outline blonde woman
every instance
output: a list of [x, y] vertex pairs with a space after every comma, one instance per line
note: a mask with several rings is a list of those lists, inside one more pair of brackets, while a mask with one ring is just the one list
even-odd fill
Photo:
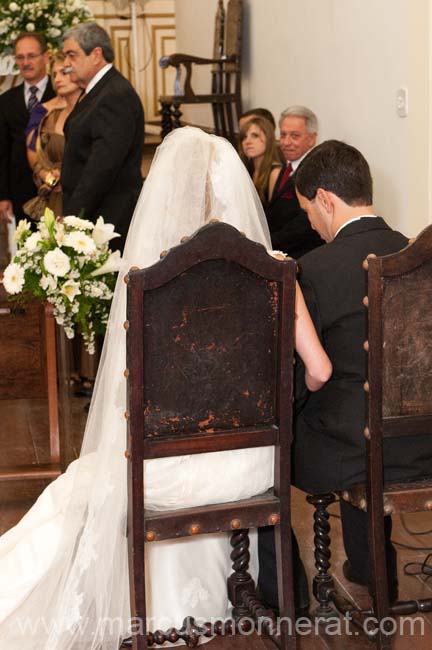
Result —
[[29, 163], [32, 169], [35, 183], [38, 188], [38, 196], [26, 203], [23, 207], [24, 211], [31, 217], [37, 219], [43, 214], [45, 207], [50, 207], [56, 215], [62, 215], [62, 195], [59, 182], [65, 142], [63, 129], [66, 119], [73, 109], [82, 91], [76, 83], [71, 81], [64, 68], [64, 56], [59, 52], [54, 55], [51, 64], [51, 79], [57, 96], [46, 103], [37, 105], [31, 115], [27, 131], [27, 155]]

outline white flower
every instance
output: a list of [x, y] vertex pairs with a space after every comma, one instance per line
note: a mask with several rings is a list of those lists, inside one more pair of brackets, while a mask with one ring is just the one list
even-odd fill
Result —
[[94, 277], [107, 273], [114, 272], [119, 270], [120, 266], [121, 259], [119, 250], [111, 254], [102, 266], [94, 270], [89, 276]]
[[62, 285], [61, 293], [65, 295], [71, 303], [73, 301], [76, 295], [81, 294], [80, 287], [79, 283], [78, 283], [73, 280], [68, 280]]
[[92, 233], [92, 237], [98, 247], [99, 247], [106, 243], [112, 239], [121, 235], [114, 232], [114, 225], [109, 223], [105, 223], [103, 217], [99, 216], [97, 220]]
[[20, 265], [15, 263], [10, 263], [4, 271], [3, 279], [3, 283], [6, 290], [9, 294], [16, 294], [20, 292], [24, 284], [24, 269]]
[[31, 32], [35, 31], [35, 24], [30, 22], [26, 24], [26, 30], [27, 32]]
[[13, 2], [9, 4], [9, 7], [10, 11], [14, 12], [19, 10], [19, 7], [17, 3]]
[[58, 15], [57, 13], [52, 19], [51, 24], [56, 27], [61, 27], [62, 25], [62, 21]]
[[72, 216], [65, 216], [63, 220], [64, 223], [69, 226], [85, 230], [88, 229], [93, 229], [94, 225], [91, 221], [87, 220], [71, 215]]
[[19, 221], [14, 234], [13, 238], [14, 242], [18, 241], [22, 238], [23, 234], [30, 230], [30, 223], [25, 219], [23, 219]]
[[42, 238], [39, 232], [34, 232], [26, 239], [24, 243], [24, 247], [27, 251], [32, 252], [36, 251]]
[[57, 221], [55, 225], [55, 239], [57, 243], [60, 247], [64, 245], [65, 230], [64, 226], [61, 222]]
[[101, 285], [104, 283], [96, 282], [86, 282], [85, 285], [85, 293], [90, 296], [96, 298], [102, 298], [104, 293], [104, 291]]
[[58, 247], [46, 253], [43, 260], [44, 265], [47, 271], [53, 275], [58, 276], [64, 276], [70, 269], [70, 261], [68, 256], [64, 253]]
[[52, 275], [43, 275], [39, 282], [39, 284], [44, 291], [53, 291], [56, 289], [57, 285], [57, 278]]
[[48, 229], [45, 224], [44, 224], [41, 220], [38, 225], [38, 229], [41, 235], [42, 239], [49, 240], [50, 238], [50, 233]]
[[56, 27], [51, 27], [47, 29], [47, 32], [48, 36], [55, 39], [56, 38], [62, 34], [62, 31]]
[[96, 245], [92, 238], [84, 233], [84, 232], [79, 230], [66, 234], [64, 237], [64, 245], [72, 248], [77, 252], [89, 254], [96, 250]]

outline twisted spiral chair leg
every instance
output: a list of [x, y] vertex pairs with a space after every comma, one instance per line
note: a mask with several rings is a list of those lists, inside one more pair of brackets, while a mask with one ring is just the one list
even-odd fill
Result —
[[233, 606], [233, 617], [236, 619], [248, 615], [248, 609], [244, 602], [244, 593], [254, 593], [255, 589], [254, 583], [248, 571], [250, 558], [249, 547], [250, 543], [249, 540], [248, 529], [241, 529], [232, 533], [231, 540], [232, 549], [231, 556], [233, 572], [228, 579], [227, 584], [229, 598]]
[[307, 495], [307, 501], [313, 505], [315, 509], [314, 516], [314, 543], [315, 549], [314, 553], [317, 572], [313, 580], [313, 593], [319, 604], [317, 609], [314, 611], [315, 616], [328, 617], [334, 615], [334, 610], [331, 606], [330, 592], [334, 589], [333, 577], [329, 574], [331, 553], [330, 548], [330, 534], [329, 514], [326, 509], [336, 500], [334, 494], [330, 493], [322, 495]]
[[175, 129], [181, 127], [180, 119], [183, 113], [182, 112], [179, 107], [179, 104], [178, 104], [174, 102], [174, 106], [172, 112], [173, 122], [173, 126]]

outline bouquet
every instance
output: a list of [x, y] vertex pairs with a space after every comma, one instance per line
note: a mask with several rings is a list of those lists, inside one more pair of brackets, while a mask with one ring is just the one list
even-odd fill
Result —
[[33, 233], [28, 220], [20, 220], [14, 236], [18, 249], [12, 261], [4, 271], [3, 284], [7, 292], [18, 302], [30, 297], [35, 297], [52, 304], [56, 322], [63, 327], [68, 338], [74, 338], [77, 325], [81, 332], [88, 352], [93, 355], [95, 348], [95, 334], [105, 332], [113, 292], [121, 260], [119, 251], [113, 252], [109, 249], [108, 242], [119, 235], [114, 232], [114, 227], [99, 217], [96, 223], [73, 216], [55, 219], [53, 212], [48, 207]]
[[87, 20], [92, 17], [92, 13], [84, 0], [30, 0], [20, 1], [0, 0], [0, 54], [8, 54], [12, 52], [13, 43], [21, 32], [39, 32], [44, 34], [49, 45], [54, 49], [58, 49], [60, 45], [60, 38], [63, 32], [69, 27]]

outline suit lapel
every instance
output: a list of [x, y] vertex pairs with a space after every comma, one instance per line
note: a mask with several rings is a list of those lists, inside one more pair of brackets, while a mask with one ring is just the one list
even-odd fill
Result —
[[[25, 96], [24, 83], [22, 83], [15, 87], [15, 110], [22, 114], [29, 114], [28, 111], [25, 100]], [[50, 79], [48, 83], [42, 96], [40, 104], [47, 101], [53, 97], [54, 93]]]
[[280, 182], [284, 172], [285, 166], [286, 165], [282, 166], [276, 181], [274, 189], [272, 198], [270, 202], [271, 204], [275, 198], [281, 194], [280, 189], [282, 188], [279, 188]]
[[282, 167], [277, 179], [271, 200], [270, 201], [270, 205], [284, 194], [288, 193], [295, 195], [294, 181], [295, 175], [295, 170], [281, 188], [279, 188], [279, 184], [286, 166]]
[[14, 100], [15, 106], [15, 110], [21, 114], [21, 115], [28, 114], [27, 106], [25, 102], [24, 83], [23, 83], [16, 87], [15, 92]]
[[91, 90], [89, 93], [86, 93], [79, 99], [74, 108], [68, 117], [65, 123], [65, 128], [69, 121], [72, 120], [89, 106], [92, 102], [110, 81], [118, 74], [116, 69], [114, 67], [109, 70]]
[[113, 66], [98, 82], [85, 97], [92, 98], [100, 93], [104, 88], [108, 84], [112, 81], [114, 77], [118, 75], [117, 71]]

